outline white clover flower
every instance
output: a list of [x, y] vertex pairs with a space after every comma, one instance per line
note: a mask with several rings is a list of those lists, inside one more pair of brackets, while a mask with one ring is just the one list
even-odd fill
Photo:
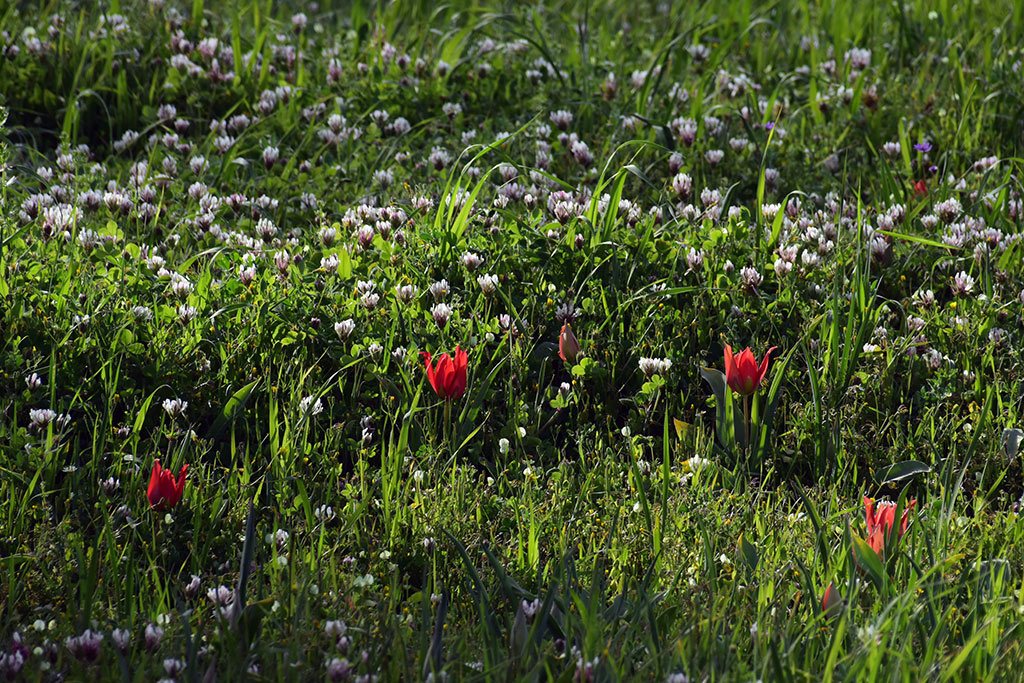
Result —
[[492, 274], [485, 274], [477, 278], [478, 283], [484, 294], [491, 294], [497, 289], [499, 282], [497, 277]]
[[273, 541], [277, 548], [278, 552], [282, 552], [287, 549], [287, 548], [290, 537], [290, 533], [283, 529], [277, 529], [273, 536]]
[[112, 631], [111, 635], [116, 647], [123, 653], [126, 653], [131, 644], [131, 633], [127, 629], [116, 628]]
[[335, 323], [334, 328], [336, 334], [341, 341], [347, 340], [355, 330], [355, 322], [350, 318], [343, 321]]
[[435, 322], [438, 326], [443, 328], [449, 320], [453, 312], [450, 306], [442, 302], [434, 305], [431, 309], [431, 314]]
[[323, 410], [323, 406], [321, 400], [315, 396], [311, 395], [303, 398], [300, 402], [300, 414], [304, 415], [313, 416], [320, 414]]
[[147, 322], [153, 320], [154, 315], [152, 310], [144, 306], [135, 306], [130, 310], [135, 320], [142, 322]]
[[347, 659], [339, 658], [331, 658], [327, 664], [326, 669], [328, 679], [333, 683], [338, 683], [349, 678], [353, 668], [350, 664]]
[[935, 296], [933, 291], [929, 289], [917, 292], [913, 298], [918, 305], [923, 308], [927, 308], [935, 304]]
[[345, 635], [347, 631], [347, 626], [344, 621], [336, 620], [330, 620], [325, 623], [324, 631], [327, 636], [337, 639]]
[[233, 603], [234, 599], [234, 590], [223, 585], [217, 587], [208, 589], [207, 596], [214, 604], [220, 607], [225, 607]]
[[652, 358], [642, 357], [639, 361], [639, 366], [642, 372], [649, 378], [656, 374], [662, 376], [668, 373], [672, 365], [672, 360], [665, 358]]
[[259, 237], [265, 241], [268, 241], [274, 238], [278, 233], [278, 228], [268, 218], [260, 218], [256, 225], [256, 232]]
[[969, 295], [973, 290], [975, 283], [974, 278], [964, 271], [959, 271], [954, 277], [952, 288], [953, 295], [962, 297]]
[[429, 291], [436, 302], [440, 302], [444, 300], [449, 290], [449, 285], [447, 280], [443, 279], [434, 283], [429, 287]]
[[194, 289], [194, 285], [186, 277], [175, 272], [172, 271], [170, 287], [173, 294], [180, 298], [186, 298]]
[[188, 406], [188, 402], [178, 398], [172, 399], [167, 398], [162, 402], [162, 406], [165, 411], [170, 417], [175, 418], [183, 415]]
[[37, 429], [40, 429], [45, 427], [55, 420], [59, 415], [51, 409], [47, 408], [45, 409], [30, 409], [29, 416], [31, 422], [31, 426]]
[[320, 265], [323, 270], [331, 274], [336, 274], [340, 261], [336, 254], [332, 254], [328, 256], [321, 258]]
[[186, 665], [184, 659], [170, 658], [165, 658], [162, 663], [165, 671], [172, 679], [178, 677], [184, 670]]
[[935, 208], [936, 213], [941, 220], [948, 224], [956, 220], [962, 211], [962, 207], [959, 201], [955, 198], [950, 198], [938, 204]]
[[185, 304], [178, 306], [177, 313], [179, 321], [183, 324], [188, 324], [198, 316], [198, 310], [194, 307]]
[[428, 158], [428, 162], [438, 171], [442, 170], [451, 163], [451, 155], [441, 147], [434, 146], [431, 151]]
[[244, 286], [248, 286], [256, 279], [257, 273], [256, 267], [252, 265], [241, 265], [238, 271], [239, 280]]
[[693, 188], [693, 182], [691, 177], [685, 173], [677, 173], [673, 179], [672, 186], [677, 195], [681, 199], [686, 199], [691, 195]]
[[476, 270], [479, 266], [483, 264], [484, 258], [472, 252], [465, 252], [461, 258], [462, 264], [470, 271]]
[[373, 311], [379, 303], [380, 295], [372, 292], [367, 292], [360, 297], [360, 304], [368, 311]]
[[743, 267], [740, 271], [740, 277], [741, 283], [744, 289], [755, 289], [762, 283], [763, 278], [755, 268], [751, 267]]
[[279, 159], [280, 155], [279, 149], [277, 147], [267, 146], [262, 152], [262, 159], [266, 168], [269, 169], [275, 165]]
[[404, 303], [409, 303], [416, 297], [417, 289], [415, 285], [409, 284], [396, 287], [396, 296], [398, 300]]
[[565, 110], [559, 110], [557, 111], [551, 112], [550, 117], [551, 122], [558, 128], [563, 131], [567, 131], [573, 120], [573, 115], [569, 112]]
[[144, 637], [146, 649], [151, 652], [158, 648], [164, 635], [164, 629], [157, 625], [151, 623], [146, 626], [144, 633]]
[[278, 270], [282, 275], [287, 272], [292, 262], [292, 258], [287, 250], [282, 250], [275, 253], [274, 258], [275, 264]]
[[766, 221], [773, 221], [783, 206], [779, 203], [762, 204], [762, 213]]
[[704, 261], [704, 249], [698, 250], [691, 247], [686, 256], [688, 268], [687, 272], [694, 272], [699, 271], [702, 269]]
[[77, 240], [80, 245], [87, 251], [91, 251], [99, 245], [101, 241], [100, 236], [94, 230], [88, 229], [84, 229], [79, 232]]

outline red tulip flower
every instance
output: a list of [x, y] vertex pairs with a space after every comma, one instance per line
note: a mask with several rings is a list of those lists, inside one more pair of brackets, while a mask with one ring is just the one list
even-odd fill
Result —
[[580, 345], [571, 328], [568, 322], [562, 326], [559, 338], [559, 357], [566, 363], [571, 364], [575, 363], [580, 349]]
[[462, 397], [465, 392], [467, 384], [467, 366], [468, 358], [467, 353], [457, 346], [453, 360], [447, 353], [440, 354], [434, 365], [431, 353], [425, 351], [421, 354], [424, 358], [427, 376], [438, 397], [445, 399], [452, 399], [456, 400]]
[[[873, 500], [865, 496], [863, 500], [865, 508], [865, 514], [868, 536], [867, 543], [878, 555], [882, 555], [887, 537], [895, 522], [896, 503], [889, 501], [878, 502], [877, 509]], [[910, 501], [903, 513], [899, 530], [899, 538], [903, 537], [908, 525], [908, 515], [914, 508], [916, 504], [916, 499]]]
[[174, 508], [182, 498], [188, 465], [183, 465], [176, 480], [170, 470], [162, 468], [158, 459], [154, 463], [148, 488], [147, 495], [150, 504], [154, 510], [163, 511]]
[[728, 385], [737, 393], [744, 396], [753, 395], [766, 376], [770, 357], [777, 347], [771, 347], [765, 354], [760, 367], [749, 347], [740, 353], [734, 356], [731, 346], [726, 345], [724, 349], [725, 373]]
[[822, 611], [828, 616], [833, 616], [841, 609], [842, 603], [842, 597], [838, 590], [835, 588], [833, 583], [830, 583], [824, 593], [822, 601]]
[[928, 188], [926, 182], [923, 180], [919, 180], [913, 184], [913, 190], [915, 195], [923, 197], [928, 195]]

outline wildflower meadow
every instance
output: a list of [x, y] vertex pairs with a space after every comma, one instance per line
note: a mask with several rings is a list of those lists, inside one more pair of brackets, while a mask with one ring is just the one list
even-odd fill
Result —
[[357, 681], [658, 681], [1024, 681], [1024, 186], [1024, 5], [1020, 0], [904, 2], [498, 2], [199, 0], [51, 0], [0, 3], [0, 681]]

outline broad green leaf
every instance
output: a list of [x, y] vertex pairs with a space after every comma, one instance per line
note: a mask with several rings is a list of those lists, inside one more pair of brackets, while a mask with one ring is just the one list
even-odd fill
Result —
[[919, 461], [913, 460], [907, 460], [895, 464], [886, 469], [877, 479], [880, 484], [882, 484], [899, 481], [913, 476], [918, 474], [930, 472], [931, 467]]
[[207, 437], [211, 439], [216, 439], [222, 434], [225, 429], [241, 412], [244, 408], [250, 397], [253, 389], [260, 380], [254, 380], [234, 393], [223, 406], [220, 413], [210, 428]]
[[851, 536], [852, 540], [852, 549], [855, 561], [860, 568], [864, 570], [880, 592], [884, 589], [886, 579], [885, 570], [880, 557], [864, 540], [857, 536]]

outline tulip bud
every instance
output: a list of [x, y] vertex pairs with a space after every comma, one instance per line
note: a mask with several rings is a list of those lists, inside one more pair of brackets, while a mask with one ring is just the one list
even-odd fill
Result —
[[580, 345], [571, 328], [570, 324], [567, 322], [562, 326], [559, 341], [559, 356], [566, 364], [574, 364], [580, 351]]
[[830, 583], [824, 593], [822, 601], [822, 610], [826, 616], [830, 618], [836, 616], [841, 609], [843, 600], [838, 590], [835, 588], [833, 583]]

